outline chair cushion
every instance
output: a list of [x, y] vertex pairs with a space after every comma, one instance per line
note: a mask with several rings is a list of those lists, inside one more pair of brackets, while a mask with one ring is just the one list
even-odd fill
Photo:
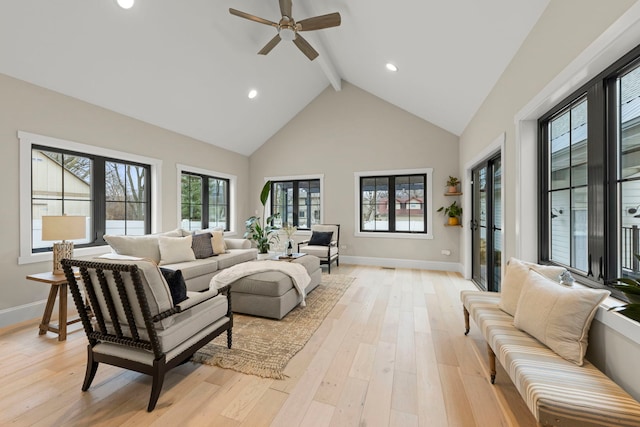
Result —
[[308, 245], [317, 246], [327, 246], [332, 242], [333, 232], [313, 231]]
[[563, 287], [550, 280], [534, 270], [530, 270], [522, 291], [514, 319], [514, 326], [519, 329], [533, 336], [563, 358], [581, 366], [586, 352], [590, 325], [600, 303], [611, 293], [607, 290]]
[[211, 239], [212, 237], [211, 233], [208, 232], [200, 234], [193, 234], [192, 241], [192, 249], [197, 260], [198, 259], [203, 259], [208, 258], [214, 255]]
[[181, 270], [173, 270], [165, 268], [160, 268], [161, 271], [169, 287], [173, 302], [174, 305], [176, 305], [183, 301], [187, 299], [187, 289], [185, 281], [183, 276]]
[[327, 253], [329, 252], [329, 258], [333, 258], [333, 257], [338, 255], [338, 248], [334, 246], [329, 247], [325, 246], [318, 246], [309, 245], [300, 247], [300, 252], [315, 256], [322, 260], [327, 261], [328, 257]]

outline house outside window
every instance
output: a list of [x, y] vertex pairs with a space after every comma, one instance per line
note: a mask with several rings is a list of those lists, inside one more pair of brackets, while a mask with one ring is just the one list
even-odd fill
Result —
[[230, 212], [229, 179], [197, 173], [181, 171], [181, 228], [188, 230], [193, 230], [213, 228], [220, 228], [226, 231], [230, 231]]
[[540, 150], [539, 181], [542, 196], [539, 202], [539, 260], [568, 267], [583, 283], [595, 287], [601, 287], [618, 277], [640, 277], [640, 265], [634, 255], [640, 252], [640, 48], [636, 48], [539, 119]]
[[274, 226], [279, 228], [286, 224], [292, 225], [296, 227], [300, 230], [310, 230], [312, 225], [320, 224], [322, 216], [321, 214], [322, 208], [321, 177], [316, 178], [306, 178], [290, 179], [276, 178], [272, 178], [270, 211], [272, 215], [276, 213], [280, 215], [272, 221]]
[[420, 236], [428, 238], [432, 238], [431, 223], [431, 213], [432, 209], [431, 198], [431, 183], [432, 169], [371, 172], [356, 172], [357, 209], [358, 215], [359, 233], [410, 235]]
[[89, 153], [83, 153], [44, 145], [30, 144], [31, 160], [30, 198], [31, 202], [30, 241], [30, 253], [51, 252], [52, 242], [42, 240], [42, 216], [78, 215], [86, 217], [86, 238], [73, 241], [77, 248], [106, 245], [103, 234], [116, 234], [139, 235], [151, 232], [151, 194], [149, 186], [150, 165], [110, 158]]

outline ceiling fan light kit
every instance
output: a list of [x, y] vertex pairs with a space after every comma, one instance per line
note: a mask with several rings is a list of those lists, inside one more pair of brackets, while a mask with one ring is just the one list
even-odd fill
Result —
[[125, 9], [130, 9], [134, 4], [134, 0], [117, 0], [117, 4], [122, 8]]
[[280, 11], [282, 16], [278, 23], [262, 18], [232, 8], [228, 9], [231, 14], [239, 17], [276, 28], [278, 32], [257, 54], [266, 55], [282, 40], [291, 41], [311, 60], [315, 59], [319, 54], [299, 33], [303, 31], [310, 31], [339, 26], [341, 23], [341, 16], [337, 12], [305, 19], [297, 22], [292, 17], [292, 0], [279, 0]]

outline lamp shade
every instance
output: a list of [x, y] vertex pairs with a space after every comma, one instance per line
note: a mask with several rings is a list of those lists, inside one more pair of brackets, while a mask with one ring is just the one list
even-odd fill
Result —
[[86, 237], [86, 221], [85, 216], [72, 216], [65, 215], [61, 216], [42, 216], [42, 240], [47, 241], [71, 240], [78, 239], [82, 239]]

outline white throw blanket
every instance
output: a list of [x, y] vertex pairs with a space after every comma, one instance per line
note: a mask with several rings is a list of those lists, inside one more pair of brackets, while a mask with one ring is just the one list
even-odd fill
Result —
[[304, 266], [296, 263], [282, 261], [262, 260], [242, 263], [226, 268], [212, 278], [210, 285], [210, 289], [218, 289], [234, 282], [241, 278], [257, 273], [272, 271], [278, 271], [290, 276], [295, 287], [302, 299], [300, 306], [306, 306], [305, 297], [306, 299], [305, 288], [310, 284], [311, 279]]

